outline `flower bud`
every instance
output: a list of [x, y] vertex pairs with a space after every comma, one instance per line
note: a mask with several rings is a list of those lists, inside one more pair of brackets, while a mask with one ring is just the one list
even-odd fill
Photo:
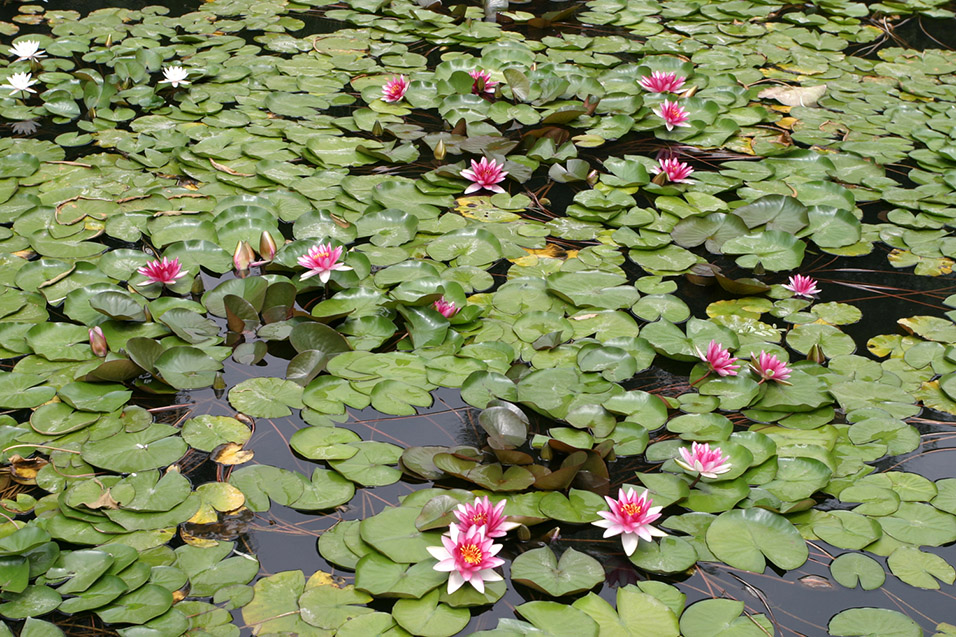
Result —
[[221, 398], [227, 385], [224, 376], [221, 371], [216, 373], [212, 386], [212, 387], [217, 398]]
[[384, 134], [384, 130], [380, 120], [376, 119], [373, 125], [372, 134], [376, 137], [380, 137]]
[[587, 175], [586, 182], [587, 184], [592, 187], [599, 181], [600, 174], [595, 168]]
[[691, 86], [679, 94], [683, 98], [689, 98], [694, 96], [698, 90], [697, 86]]
[[251, 263], [254, 261], [255, 255], [249, 243], [241, 239], [237, 244], [234, 254], [233, 260], [236, 271], [241, 273], [247, 271]]
[[274, 259], [277, 249], [276, 243], [271, 234], [267, 231], [263, 231], [260, 237], [259, 248], [259, 254], [264, 261], [270, 262]]
[[435, 159], [440, 161], [444, 159], [446, 155], [446, 148], [443, 140], [439, 140], [435, 146], [433, 151]]
[[99, 357], [105, 357], [109, 350], [105, 336], [102, 329], [98, 326], [89, 329], [89, 339], [91, 348], [94, 354]]
[[826, 357], [824, 353], [823, 348], [818, 344], [814, 344], [810, 349], [807, 356], [807, 360], [814, 362], [818, 364], [822, 364], [826, 361]]

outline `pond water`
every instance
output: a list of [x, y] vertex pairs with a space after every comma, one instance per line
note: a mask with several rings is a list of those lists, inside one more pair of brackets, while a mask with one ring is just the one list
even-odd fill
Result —
[[[956, 326], [956, 238], [955, 3], [931, 0], [909, 3], [635, 0], [511, 3], [489, 21], [482, 6], [405, 0], [148, 2], [136, 0], [81, 0], [68, 4], [0, 6], [0, 42], [11, 49], [0, 90], [0, 394], [4, 523], [0, 530], [0, 635], [116, 634], [132, 637], [268, 635], [641, 635], [698, 637], [956, 635], [956, 471]], [[452, 592], [427, 551], [448, 528], [453, 508], [478, 494], [508, 501], [504, 512], [521, 525], [499, 541], [502, 583]], [[593, 524], [611, 499], [631, 486], [652, 495], [668, 538], [641, 539], [633, 556]], [[722, 448], [726, 466], [710, 479], [673, 462], [693, 442]], [[739, 362], [726, 377], [700, 352], [717, 343]], [[812, 277], [820, 290], [802, 296], [783, 286], [797, 274]], [[769, 354], [790, 367], [780, 384], [757, 361]], [[462, 174], [483, 157], [508, 176]], [[399, 76], [412, 82], [387, 101], [382, 85]], [[650, 92], [652, 71], [677, 84]], [[178, 258], [169, 273], [150, 261]]]

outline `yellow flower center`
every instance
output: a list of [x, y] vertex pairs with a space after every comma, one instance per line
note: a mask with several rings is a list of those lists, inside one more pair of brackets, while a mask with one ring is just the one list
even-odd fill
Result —
[[465, 562], [472, 565], [481, 563], [482, 561], [483, 555], [480, 547], [474, 544], [468, 544], [461, 547], [460, 553]]
[[635, 516], [641, 514], [641, 505], [637, 503], [628, 503], [621, 506], [622, 511], [629, 516]]
[[472, 517], [472, 521], [475, 526], [479, 526], [483, 524], [487, 521], [487, 516], [482, 512], [475, 512]]

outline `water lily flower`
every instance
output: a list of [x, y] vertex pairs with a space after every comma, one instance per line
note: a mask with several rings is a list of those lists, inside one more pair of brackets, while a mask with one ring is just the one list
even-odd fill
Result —
[[484, 583], [503, 580], [501, 575], [492, 570], [505, 562], [500, 558], [494, 557], [501, 549], [503, 545], [495, 544], [485, 535], [485, 526], [473, 526], [463, 531], [454, 523], [450, 528], [448, 534], [442, 535], [442, 547], [427, 547], [427, 551], [439, 562], [432, 567], [437, 571], [449, 572], [449, 577], [447, 590], [449, 594], [453, 593], [468, 581], [479, 593], [484, 593]]
[[604, 519], [591, 523], [605, 529], [604, 538], [611, 537], [615, 535], [622, 535], [622, 542], [625, 553], [630, 556], [636, 549], [640, 539], [652, 542], [654, 536], [662, 537], [668, 534], [650, 525], [659, 518], [662, 507], [652, 507], [652, 501], [646, 489], [639, 497], [632, 488], [625, 489], [621, 488], [617, 501], [605, 495], [610, 511], [598, 511], [598, 515]]
[[653, 113], [662, 118], [668, 131], [672, 131], [674, 127], [686, 127], [690, 124], [686, 122], [689, 118], [689, 113], [675, 101], [664, 100], [657, 108], [653, 109]]
[[712, 339], [705, 354], [698, 349], [697, 351], [699, 358], [709, 366], [712, 371], [722, 377], [729, 376], [737, 376], [739, 365], [736, 364], [737, 359], [732, 357], [728, 349], [724, 348], [716, 341]]
[[402, 75], [392, 77], [383, 87], [382, 92], [382, 98], [384, 102], [392, 103], [400, 101], [404, 96], [409, 86], [409, 82], [406, 76]]
[[491, 539], [505, 536], [508, 531], [520, 525], [514, 522], [509, 522], [503, 512], [506, 503], [504, 499], [496, 505], [492, 505], [487, 495], [482, 498], [476, 498], [474, 502], [459, 505], [454, 513], [459, 522], [457, 525], [460, 532], [464, 532], [474, 527], [484, 527], [486, 536]]
[[6, 84], [0, 85], [0, 89], [10, 89], [9, 95], [13, 95], [19, 92], [36, 93], [36, 91], [30, 87], [38, 82], [32, 78], [32, 74], [28, 72], [23, 73], [15, 73], [9, 76]]
[[30, 120], [19, 121], [11, 124], [11, 129], [14, 134], [19, 135], [31, 135], [37, 131], [40, 127], [38, 122], [32, 119]]
[[811, 277], [798, 274], [789, 278], [789, 283], [782, 286], [794, 293], [795, 296], [810, 297], [822, 291], [816, 287], [816, 281]]
[[474, 79], [472, 90], [472, 93], [479, 96], [483, 93], [490, 94], [494, 94], [498, 82], [493, 80], [488, 72], [482, 69], [476, 69], [469, 72], [470, 76]]
[[682, 459], [675, 459], [676, 463], [685, 470], [698, 473], [700, 477], [714, 478], [731, 470], [730, 455], [725, 456], [720, 448], [716, 446], [711, 448], [709, 443], [703, 443], [693, 442], [691, 449], [681, 448], [679, 452]]
[[96, 326], [88, 330], [91, 349], [96, 356], [101, 358], [106, 356], [109, 350], [107, 341], [101, 327]]
[[314, 276], [319, 276], [320, 281], [324, 284], [328, 282], [333, 271], [348, 271], [353, 269], [340, 261], [343, 251], [341, 246], [334, 247], [330, 244], [318, 244], [312, 247], [298, 259], [298, 263], [310, 271], [301, 276], [301, 280], [305, 280]]
[[180, 84], [185, 86], [191, 83], [185, 80], [188, 76], [188, 71], [180, 66], [171, 66], [169, 67], [163, 67], [164, 79], [159, 82], [160, 84], [169, 83], [173, 88], [177, 88]]
[[254, 260], [255, 256], [253, 249], [247, 241], [241, 240], [237, 243], [233, 260], [236, 271], [241, 273], [247, 271]]
[[467, 187], [463, 194], [469, 194], [484, 189], [499, 193], [505, 192], [503, 188], [497, 185], [502, 181], [509, 172], [502, 170], [504, 163], [500, 164], [495, 160], [484, 157], [479, 161], [471, 160], [471, 168], [462, 170], [460, 175], [470, 181], [474, 182]]
[[260, 236], [259, 249], [259, 253], [264, 262], [271, 262], [274, 258], [277, 251], [277, 246], [275, 241], [270, 232], [264, 230]]
[[673, 72], [655, 71], [649, 76], [642, 76], [638, 82], [641, 87], [652, 93], [675, 93], [682, 87], [685, 82], [686, 78]]
[[663, 173], [667, 180], [674, 183], [693, 183], [693, 180], [687, 178], [695, 171], [688, 163], [682, 162], [675, 158], [659, 159], [659, 166], [653, 166], [650, 171], [656, 175]]
[[170, 285], [180, 278], [184, 277], [188, 272], [184, 270], [176, 257], [170, 261], [166, 256], [162, 259], [151, 262], [136, 271], [150, 281], [144, 285], [149, 285], [158, 283], [164, 285]]
[[751, 363], [751, 368], [761, 379], [758, 384], [762, 383], [768, 380], [773, 380], [782, 384], [790, 384], [784, 381], [790, 376], [792, 370], [786, 366], [784, 362], [780, 360], [774, 355], [768, 354], [764, 351], [761, 351], [757, 360]]
[[459, 308], [452, 302], [445, 300], [444, 296], [434, 302], [433, 308], [446, 318], [450, 318], [458, 312]]
[[35, 61], [45, 57], [45, 51], [41, 49], [39, 41], [33, 40], [23, 40], [14, 44], [9, 50], [10, 54], [18, 56], [15, 61]]

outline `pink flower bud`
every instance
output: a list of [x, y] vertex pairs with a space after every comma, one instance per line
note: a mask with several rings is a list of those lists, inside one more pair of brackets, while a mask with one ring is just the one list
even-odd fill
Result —
[[109, 351], [108, 344], [102, 329], [98, 326], [89, 329], [89, 339], [91, 348], [94, 354], [99, 357], [105, 357]]

